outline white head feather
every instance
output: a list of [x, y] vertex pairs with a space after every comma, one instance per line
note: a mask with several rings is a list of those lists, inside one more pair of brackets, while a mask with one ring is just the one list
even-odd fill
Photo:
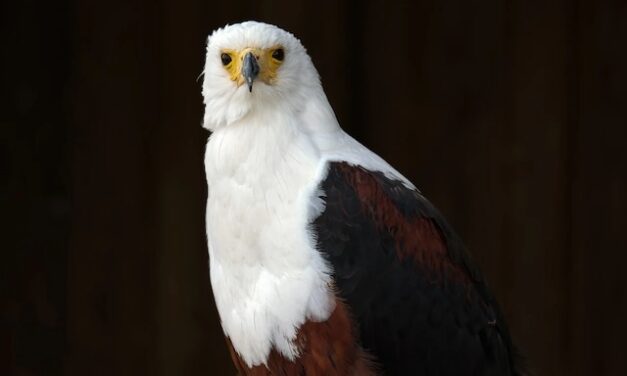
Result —
[[[272, 25], [250, 21], [225, 27], [217, 30], [209, 37], [204, 72], [203, 94], [205, 106], [204, 127], [211, 130], [234, 123], [252, 114], [258, 109], [286, 112], [299, 112], [305, 108], [307, 99], [313, 94], [323, 94], [318, 74], [301, 42], [292, 34]], [[284, 60], [278, 70], [276, 80], [270, 85], [262, 81], [256, 82], [252, 92], [244, 85], [239, 86], [231, 78], [221, 62], [221, 54], [224, 49], [239, 50], [247, 48], [257, 48], [266, 49], [281, 45], [285, 52]]]

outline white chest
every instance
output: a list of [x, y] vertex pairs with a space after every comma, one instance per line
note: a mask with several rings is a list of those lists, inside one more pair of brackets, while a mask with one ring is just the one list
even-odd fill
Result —
[[289, 358], [296, 356], [296, 348], [292, 342], [298, 328], [307, 320], [325, 320], [333, 309], [329, 283], [328, 268], [315, 248], [308, 226], [313, 216], [319, 213], [321, 206], [315, 199], [315, 193], [323, 167], [316, 149], [301, 135], [261, 126], [250, 132], [250, 126], [220, 130], [214, 133], [207, 146], [205, 162], [209, 191], [207, 207], [207, 230], [209, 246], [211, 279], [214, 295], [224, 331], [242, 358], [251, 366], [263, 363], [271, 349], [275, 348]]

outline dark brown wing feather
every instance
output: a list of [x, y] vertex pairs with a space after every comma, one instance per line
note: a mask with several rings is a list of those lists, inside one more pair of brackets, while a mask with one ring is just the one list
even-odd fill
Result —
[[324, 211], [312, 224], [320, 251], [333, 267], [333, 276], [340, 296], [346, 301], [358, 325], [360, 341], [366, 351], [373, 355], [387, 375], [514, 375], [514, 350], [503, 318], [480, 273], [470, 260], [461, 242], [435, 208], [418, 192], [379, 173], [345, 163], [332, 163], [321, 187], [326, 206]]

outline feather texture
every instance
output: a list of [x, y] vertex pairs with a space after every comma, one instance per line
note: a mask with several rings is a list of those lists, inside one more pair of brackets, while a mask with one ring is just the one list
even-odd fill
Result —
[[415, 190], [409, 189], [399, 181], [392, 180], [379, 173], [343, 162], [330, 164], [328, 175], [321, 186], [325, 201], [325, 210], [313, 223], [319, 249], [330, 263], [339, 295], [347, 302], [360, 330], [361, 345], [380, 363], [385, 375], [512, 375], [512, 347], [510, 338], [497, 306], [480, 274], [470, 261], [460, 241], [434, 207]]

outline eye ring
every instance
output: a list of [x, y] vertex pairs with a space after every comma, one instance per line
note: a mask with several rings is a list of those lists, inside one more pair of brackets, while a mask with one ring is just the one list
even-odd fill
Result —
[[279, 61], [283, 61], [284, 59], [284, 50], [283, 48], [279, 48], [275, 50], [274, 50], [272, 54], [272, 57], [277, 60]]
[[232, 59], [230, 55], [227, 53], [222, 53], [221, 56], [221, 61], [224, 66], [226, 66], [231, 63]]

